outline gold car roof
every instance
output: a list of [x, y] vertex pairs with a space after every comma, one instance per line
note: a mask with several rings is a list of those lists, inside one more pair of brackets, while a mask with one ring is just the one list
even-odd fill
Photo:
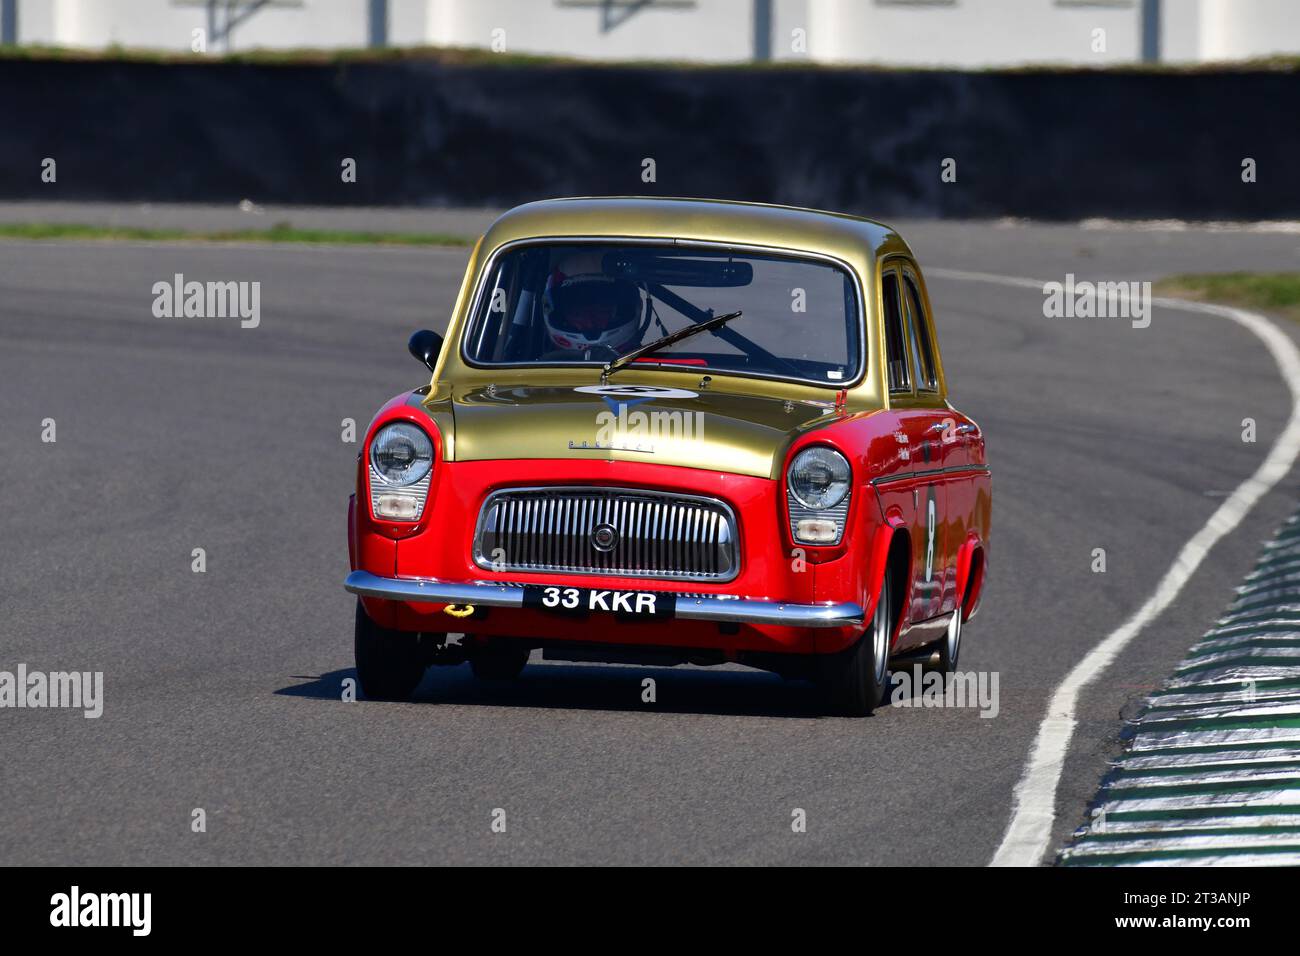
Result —
[[546, 200], [522, 205], [505, 213], [495, 221], [481, 240], [484, 253], [517, 240], [554, 236], [659, 238], [760, 246], [819, 253], [840, 258], [851, 265], [867, 267], [866, 259], [909, 250], [901, 238], [889, 227], [869, 219], [797, 207], [715, 200], [633, 197], [596, 197]]

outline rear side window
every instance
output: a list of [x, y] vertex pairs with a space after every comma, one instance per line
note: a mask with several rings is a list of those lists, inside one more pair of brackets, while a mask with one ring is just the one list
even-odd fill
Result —
[[882, 307], [884, 318], [889, 391], [894, 392], [908, 392], [912, 390], [908, 366], [908, 356], [904, 328], [904, 322], [898, 277], [896, 271], [890, 270], [882, 278]]
[[918, 289], [911, 275], [905, 277], [906, 296], [911, 323], [913, 353], [916, 359], [916, 378], [919, 390], [934, 392], [939, 390], [935, 368], [934, 353], [926, 315], [923, 309]]

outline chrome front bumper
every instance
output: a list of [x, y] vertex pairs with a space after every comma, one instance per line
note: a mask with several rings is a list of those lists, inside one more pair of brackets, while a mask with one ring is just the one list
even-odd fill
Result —
[[[795, 604], [745, 599], [726, 596], [708, 596], [679, 594], [676, 603], [675, 619], [787, 626], [809, 628], [862, 627], [865, 610], [857, 603], [811, 604]], [[354, 571], [345, 579], [344, 589], [357, 595], [398, 601], [478, 605], [490, 607], [519, 608], [523, 606], [524, 591], [521, 586], [508, 584], [444, 581], [432, 579], [404, 579], [380, 577], [364, 571]]]

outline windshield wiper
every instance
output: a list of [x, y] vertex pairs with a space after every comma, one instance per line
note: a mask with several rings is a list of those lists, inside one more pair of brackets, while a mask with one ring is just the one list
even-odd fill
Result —
[[742, 310], [717, 316], [668, 334], [657, 340], [642, 346], [604, 365], [601, 375], [601, 384], [606, 384], [609, 376], [640, 358], [699, 333], [716, 329], [728, 322], [741, 316]]

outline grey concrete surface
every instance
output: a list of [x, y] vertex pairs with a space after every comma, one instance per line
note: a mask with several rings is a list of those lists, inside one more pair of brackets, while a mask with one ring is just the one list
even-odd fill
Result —
[[[482, 690], [464, 668], [429, 671], [416, 703], [341, 702], [338, 691], [352, 670], [345, 517], [357, 446], [340, 442], [341, 418], [364, 424], [385, 399], [424, 380], [403, 346], [413, 327], [442, 327], [464, 267], [465, 249], [0, 242], [0, 474], [4, 489], [0, 573], [0, 668], [103, 670], [106, 702], [100, 720], [58, 710], [0, 710], [0, 754], [7, 790], [0, 812], [2, 863], [797, 863], [985, 865], [1009, 821], [1011, 793], [1055, 682], [1144, 599], [1185, 542], [1266, 453], [1289, 413], [1287, 393], [1266, 350], [1242, 328], [1209, 316], [1159, 309], [1145, 331], [1113, 319], [1044, 319], [1037, 291], [931, 279], [952, 401], [984, 426], [995, 477], [989, 587], [982, 611], [967, 629], [962, 668], [999, 674], [1000, 713], [888, 708], [863, 721], [819, 717], [810, 688], [744, 669], [639, 669], [534, 663], [511, 690]], [[1298, 236], [919, 223], [906, 230], [925, 265], [1042, 277], [1130, 278], [1215, 268], [1297, 268]], [[1294, 475], [1213, 551], [1182, 596], [1085, 696], [1061, 791], [1057, 845], [1081, 819], [1121, 727], [1120, 714], [1166, 675], [1219, 611], [1264, 539], [1295, 505]], [[155, 319], [150, 286], [174, 275], [262, 282], [262, 325], [242, 330], [234, 319]], [[640, 702], [640, 678], [658, 678], [658, 704]], [[1258, 420], [1258, 444], [1240, 441], [1242, 418]], [[1108, 573], [1090, 573], [1091, 550], [1107, 549]], [[807, 810], [808, 833], [791, 833], [791, 809]], [[491, 833], [492, 809], [507, 810], [508, 832]], [[194, 547], [207, 549], [207, 573], [190, 571]], [[41, 443], [42, 419], [56, 419], [57, 442]], [[190, 832], [193, 809], [207, 811], [207, 833]]]

